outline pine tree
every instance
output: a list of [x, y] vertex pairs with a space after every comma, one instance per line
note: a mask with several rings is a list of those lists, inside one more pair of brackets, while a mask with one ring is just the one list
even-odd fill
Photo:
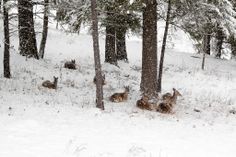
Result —
[[18, 0], [18, 17], [19, 41], [19, 46], [20, 54], [27, 57], [33, 57], [37, 59], [39, 59], [38, 53], [37, 49], [36, 36], [34, 28], [33, 9], [33, 4], [32, 0]]
[[115, 15], [113, 11], [115, 8], [112, 6], [115, 5], [111, 2], [112, 3], [108, 3], [106, 7], [106, 32], [105, 49], [105, 62], [107, 62], [111, 64], [117, 65], [116, 45], [116, 29], [114, 25], [113, 24], [115, 19], [114, 18]]

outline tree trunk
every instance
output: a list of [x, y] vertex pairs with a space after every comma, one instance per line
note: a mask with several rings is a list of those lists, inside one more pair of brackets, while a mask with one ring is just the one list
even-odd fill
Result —
[[105, 62], [107, 62], [111, 64], [117, 65], [116, 47], [116, 33], [115, 26], [113, 26], [113, 22], [112, 21], [114, 14], [112, 11], [113, 11], [113, 8], [109, 6], [106, 7], [107, 13], [107, 18], [106, 16], [107, 21], [106, 32], [105, 51]]
[[216, 49], [217, 51], [216, 57], [219, 58], [221, 57], [222, 53], [222, 49], [224, 38], [224, 33], [222, 27], [218, 26], [216, 37], [217, 41]]
[[205, 60], [206, 54], [204, 50], [203, 52], [202, 65], [202, 70], [206, 69], [205, 68]]
[[160, 63], [159, 68], [158, 83], [158, 92], [161, 92], [162, 88], [162, 78], [163, 70], [164, 58], [166, 46], [167, 36], [168, 38], [168, 32], [170, 20], [171, 8], [171, 0], [169, 0], [168, 3], [168, 7], [167, 14], [166, 23], [164, 35], [163, 40], [161, 52]]
[[46, 44], [48, 32], [48, 22], [49, 6], [49, 0], [44, 0], [44, 13], [43, 26], [43, 30], [42, 37], [41, 41], [40, 48], [39, 52], [40, 58], [44, 58], [44, 56]]
[[126, 28], [121, 26], [122, 27], [118, 27], [116, 30], [116, 41], [117, 55], [117, 59], [120, 60], [128, 61], [126, 47]]
[[99, 46], [98, 29], [97, 9], [97, 7], [96, 0], [91, 0], [92, 19], [92, 26], [93, 30], [92, 33], [93, 39], [94, 57], [95, 64], [96, 82], [96, 107], [100, 108], [100, 109], [104, 110], [103, 93], [103, 81], [101, 68], [100, 57]]
[[9, 20], [8, 9], [6, 5], [6, 4], [8, 0], [3, 0], [3, 10], [4, 26], [4, 62], [3, 60], [4, 64], [4, 76], [5, 78], [9, 78], [11, 77], [10, 70], [10, 44], [9, 27]]
[[211, 44], [210, 46], [211, 38], [211, 32], [208, 31], [207, 34], [204, 35], [203, 40], [203, 46], [204, 50], [202, 51], [206, 52], [204, 53], [210, 55], [211, 53]]
[[0, 13], [2, 13], [2, 0], [0, 0]]
[[34, 28], [33, 9], [33, 7], [32, 0], [18, 0], [18, 14], [19, 32], [19, 50], [21, 55], [28, 57], [33, 57], [37, 59], [39, 59], [37, 48], [36, 37]]
[[157, 1], [155, 0], [145, 0], [145, 6], [143, 10], [143, 40], [142, 61], [142, 70], [141, 83], [140, 87], [142, 92], [143, 92], [143, 95], [147, 95], [150, 97], [157, 97]]

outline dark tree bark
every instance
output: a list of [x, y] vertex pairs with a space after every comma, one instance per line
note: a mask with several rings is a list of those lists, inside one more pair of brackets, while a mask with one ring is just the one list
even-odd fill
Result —
[[[206, 32], [208, 34], [204, 34], [203, 37], [203, 46], [202, 53], [203, 51], [202, 66], [202, 70], [206, 69], [205, 68], [205, 66], [206, 54], [210, 55], [211, 51], [211, 47], [210, 43], [211, 39], [211, 31], [209, 30]], [[205, 29], [210, 29], [211, 28], [207, 28]]]
[[116, 33], [115, 26], [113, 26], [113, 22], [112, 22], [114, 14], [113, 12], [113, 8], [109, 6], [106, 7], [107, 14], [107, 18], [106, 16], [107, 22], [106, 29], [106, 33], [105, 50], [105, 62], [107, 62], [114, 65], [117, 65], [116, 47]]
[[144, 95], [148, 95], [150, 97], [157, 97], [157, 1], [155, 0], [145, 0], [145, 6], [143, 9], [143, 40], [142, 61], [142, 70], [141, 83], [140, 88]]
[[4, 26], [4, 62], [3, 60], [4, 64], [4, 76], [5, 78], [9, 78], [11, 77], [10, 70], [10, 44], [9, 27], [9, 22], [8, 7], [7, 9], [6, 4], [8, 0], [3, 0], [3, 10]]
[[44, 13], [43, 26], [43, 30], [42, 37], [41, 41], [40, 48], [39, 52], [40, 58], [44, 58], [44, 56], [46, 44], [48, 32], [48, 22], [49, 6], [49, 0], [44, 0]]
[[218, 24], [218, 28], [216, 34], [217, 43], [216, 48], [217, 52], [216, 57], [219, 58], [221, 57], [222, 53], [222, 48], [224, 40], [224, 33], [222, 27], [221, 28]]
[[116, 21], [116, 26], [117, 24], [116, 31], [116, 46], [117, 56], [117, 60], [121, 60], [128, 61], [126, 47], [126, 37], [127, 25], [126, 27], [127, 23], [127, 18], [125, 16], [127, 15], [123, 15], [122, 13], [118, 15], [117, 14]]
[[116, 41], [117, 59], [120, 60], [128, 61], [126, 47], [126, 28], [122, 27], [118, 27], [116, 30]]
[[162, 46], [161, 53], [159, 68], [158, 83], [158, 92], [161, 92], [162, 88], [162, 78], [163, 70], [164, 58], [166, 46], [166, 43], [168, 35], [169, 26], [170, 22], [171, 6], [171, 0], [169, 0], [168, 3], [168, 8], [167, 13], [166, 24], [164, 33]]
[[93, 30], [92, 34], [93, 38], [94, 58], [95, 63], [96, 83], [96, 107], [100, 108], [100, 109], [104, 110], [103, 93], [103, 80], [101, 68], [100, 57], [99, 46], [98, 29], [98, 25], [97, 12], [96, 8], [97, 8], [96, 0], [91, 0], [92, 18], [92, 26]]
[[0, 13], [2, 13], [2, 0], [0, 0]]
[[204, 50], [203, 52], [202, 65], [202, 70], [206, 69], [205, 68], [205, 62], [206, 54]]
[[211, 32], [208, 31], [207, 34], [204, 35], [203, 42], [203, 46], [204, 50], [202, 51], [206, 52], [204, 53], [210, 55], [211, 53], [211, 48], [210, 44], [211, 40]]
[[33, 7], [32, 0], [18, 0], [18, 14], [19, 32], [19, 50], [21, 55], [28, 57], [33, 57], [37, 59], [39, 59], [38, 53], [37, 50], [36, 36], [34, 28], [33, 9]]

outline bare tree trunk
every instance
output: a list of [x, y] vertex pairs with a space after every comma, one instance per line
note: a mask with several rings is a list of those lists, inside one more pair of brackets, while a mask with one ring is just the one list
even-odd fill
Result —
[[5, 78], [9, 78], [11, 77], [10, 70], [10, 44], [9, 27], [9, 20], [8, 9], [6, 5], [6, 4], [8, 0], [3, 0], [3, 11], [4, 15], [3, 13], [4, 23], [4, 62], [3, 60], [4, 64], [4, 76]]
[[202, 70], [206, 69], [205, 68], [205, 60], [206, 54], [204, 50], [203, 52], [202, 65]]
[[93, 30], [92, 34], [93, 38], [94, 58], [95, 64], [96, 82], [96, 107], [100, 108], [100, 109], [104, 110], [103, 93], [103, 85], [102, 87], [103, 82], [102, 75], [100, 59], [99, 44], [98, 31], [98, 27], [97, 10], [97, 5], [96, 0], [91, 0], [92, 18], [92, 26]]
[[158, 92], [161, 92], [162, 88], [162, 78], [163, 70], [164, 58], [166, 46], [166, 43], [168, 35], [168, 31], [170, 22], [171, 6], [171, 0], [169, 0], [168, 3], [168, 7], [167, 14], [166, 23], [164, 35], [163, 40], [161, 52], [160, 63], [159, 68], [158, 83]]
[[141, 83], [140, 88], [143, 93], [143, 95], [149, 95], [147, 96], [156, 98], [158, 94], [157, 91], [157, 1], [155, 0], [145, 0], [145, 6], [143, 10], [143, 40], [142, 61], [142, 70]]
[[18, 0], [18, 14], [19, 32], [19, 46], [20, 54], [27, 57], [33, 57], [37, 59], [39, 59], [39, 58], [37, 50], [36, 36], [34, 28], [33, 9], [33, 7], [32, 0]]
[[107, 14], [107, 18], [106, 16], [107, 21], [106, 32], [105, 51], [105, 62], [107, 62], [111, 64], [117, 65], [116, 47], [116, 33], [115, 26], [113, 26], [113, 21], [112, 23], [114, 13], [113, 12], [113, 8], [109, 6], [107, 6], [106, 8]]
[[44, 56], [46, 44], [48, 32], [48, 22], [49, 6], [49, 0], [44, 0], [44, 13], [43, 26], [43, 30], [42, 37], [41, 41], [40, 48], [39, 52], [40, 58], [44, 58]]

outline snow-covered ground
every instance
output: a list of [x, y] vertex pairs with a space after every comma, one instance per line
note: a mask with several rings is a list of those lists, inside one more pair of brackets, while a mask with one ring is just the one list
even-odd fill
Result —
[[[231, 110], [236, 109], [236, 70], [236, 61], [220, 60], [207, 56], [205, 72], [201, 70], [201, 60], [198, 55], [194, 53], [191, 42], [183, 32], [177, 32], [170, 42], [175, 43], [167, 50], [163, 83], [163, 93], [168, 92], [174, 87], [180, 91], [183, 96], [179, 99], [173, 114], [169, 115], [140, 110], [135, 105], [140, 96], [139, 90], [141, 67], [141, 38], [133, 37], [128, 38], [127, 47], [130, 64], [119, 62], [120, 68], [102, 63], [107, 83], [104, 87], [105, 111], [101, 111], [95, 108], [95, 86], [92, 81], [94, 76], [92, 40], [91, 36], [85, 33], [78, 35], [67, 34], [51, 28], [49, 32], [48, 43], [44, 60], [27, 59], [17, 54], [17, 36], [12, 36], [12, 45], [11, 60], [12, 80], [4, 79], [2, 73], [2, 63], [0, 66], [0, 157], [236, 157], [236, 115], [230, 113]], [[131, 89], [128, 102], [122, 103], [112, 103], [108, 101], [108, 97], [115, 92], [123, 91], [123, 87], [129, 85]], [[58, 90], [49, 90], [42, 87], [41, 83], [46, 79], [52, 80], [53, 76], [59, 76]], [[72, 59], [76, 59], [78, 66], [78, 70], [68, 70], [63, 68], [63, 62]], [[104, 37], [100, 37], [102, 60], [104, 60]], [[2, 61], [3, 47], [1, 42], [0, 55]], [[194, 112], [195, 108], [201, 112]]]

